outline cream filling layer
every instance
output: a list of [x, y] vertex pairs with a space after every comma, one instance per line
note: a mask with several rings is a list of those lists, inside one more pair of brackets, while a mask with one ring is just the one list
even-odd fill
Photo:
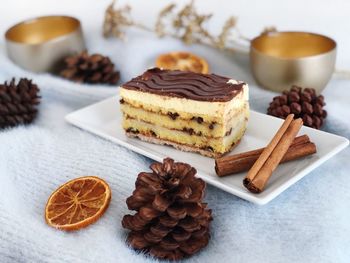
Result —
[[140, 133], [146, 136], [152, 136], [157, 138], [166, 140], [180, 144], [199, 148], [201, 149], [210, 150], [216, 153], [224, 153], [230, 150], [232, 145], [236, 143], [240, 140], [243, 135], [247, 125], [247, 121], [244, 115], [241, 115], [237, 124], [232, 130], [230, 135], [218, 138], [210, 138], [205, 136], [191, 135], [185, 132], [176, 130], [171, 130], [167, 128], [160, 126], [133, 119], [123, 118], [123, 128], [129, 132]]
[[243, 108], [236, 112], [234, 116], [224, 124], [214, 123], [199, 122], [195, 119], [196, 120], [185, 120], [180, 118], [180, 116], [176, 117], [173, 120], [172, 116], [147, 111], [141, 108], [135, 108], [129, 104], [125, 103], [120, 106], [122, 111], [125, 116], [131, 118], [167, 128], [186, 131], [191, 134], [204, 135], [204, 136], [217, 138], [218, 137], [223, 137], [226, 135], [231, 133], [232, 128], [236, 126], [240, 119], [240, 115], [244, 115], [247, 119], [249, 115], [249, 108], [247, 102]]
[[202, 101], [159, 95], [151, 93], [126, 89], [122, 87], [120, 89], [120, 95], [123, 100], [137, 108], [141, 107], [147, 111], [160, 112], [163, 114], [167, 114], [169, 112], [176, 112], [184, 119], [189, 119], [194, 116], [203, 118], [204, 121], [209, 123], [214, 121], [218, 123], [224, 124], [234, 113], [242, 108], [246, 104], [249, 99], [249, 89], [247, 84], [243, 86], [242, 91], [231, 100], [226, 102], [216, 102]]

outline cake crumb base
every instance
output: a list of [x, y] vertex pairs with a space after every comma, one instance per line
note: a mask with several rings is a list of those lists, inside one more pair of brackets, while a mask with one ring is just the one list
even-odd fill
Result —
[[152, 136], [148, 136], [140, 133], [136, 134], [131, 132], [126, 132], [126, 135], [131, 138], [137, 138], [143, 141], [144, 141], [155, 144], [172, 146], [173, 147], [179, 150], [187, 152], [195, 152], [207, 157], [214, 158], [218, 158], [230, 152], [233, 148], [239, 144], [240, 140], [233, 144], [229, 150], [225, 153], [217, 153], [199, 148], [186, 145], [180, 144], [170, 141], [157, 138], [156, 138]]

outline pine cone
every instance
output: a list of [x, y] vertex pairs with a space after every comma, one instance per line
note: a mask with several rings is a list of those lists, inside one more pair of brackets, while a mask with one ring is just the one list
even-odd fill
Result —
[[99, 54], [87, 55], [89, 54], [85, 51], [79, 54], [67, 57], [64, 62], [65, 64], [64, 68], [60, 74], [63, 77], [79, 83], [102, 84], [108, 84], [112, 85], [117, 83], [120, 76], [119, 71], [114, 71], [114, 65], [108, 57], [103, 56]]
[[140, 173], [136, 181], [136, 188], [131, 196], [126, 201], [129, 209], [137, 211], [135, 215], [125, 215], [122, 221], [123, 227], [131, 230], [128, 236], [127, 242], [135, 249], [144, 251], [157, 258], [171, 260], [177, 260], [192, 255], [207, 245], [210, 237], [209, 232], [209, 224], [212, 218], [210, 209], [206, 209], [207, 204], [201, 202], [203, 198], [206, 184], [203, 180], [195, 177], [196, 169], [187, 164], [183, 163], [175, 163], [171, 158], [167, 158], [161, 163], [153, 163], [150, 167], [153, 172], [149, 173], [145, 172]]
[[36, 105], [40, 104], [40, 97], [38, 96], [39, 90], [38, 86], [31, 82], [33, 81], [22, 77], [16, 86], [14, 77], [9, 84], [6, 82], [0, 86], [0, 129], [8, 127], [12, 127], [21, 124], [28, 124], [32, 122], [35, 118], [37, 114], [37, 109]]
[[320, 129], [327, 115], [327, 111], [322, 108], [327, 104], [325, 104], [323, 95], [317, 96], [315, 89], [307, 88], [303, 89], [300, 87], [294, 85], [289, 91], [285, 91], [279, 96], [274, 97], [267, 111], [268, 114], [274, 116], [285, 119], [290, 113], [294, 114], [296, 118], [302, 118], [305, 125], [313, 128]]

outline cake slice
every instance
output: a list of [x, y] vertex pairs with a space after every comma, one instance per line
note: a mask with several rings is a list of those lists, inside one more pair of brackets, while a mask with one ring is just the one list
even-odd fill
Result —
[[218, 157], [231, 150], [241, 139], [245, 131], [249, 114], [248, 87], [246, 83], [213, 74], [200, 74], [191, 72], [163, 70], [156, 68], [146, 71], [141, 75], [122, 85], [120, 91], [121, 101], [121, 109], [123, 113], [123, 127], [129, 137], [137, 137], [142, 140], [159, 144], [171, 145], [181, 150], [197, 152], [203, 155], [211, 157]]

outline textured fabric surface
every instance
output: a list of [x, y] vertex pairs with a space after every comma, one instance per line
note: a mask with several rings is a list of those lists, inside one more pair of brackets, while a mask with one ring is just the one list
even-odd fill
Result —
[[[33, 125], [0, 131], [0, 262], [151, 262], [155, 260], [138, 254], [125, 245], [126, 231], [121, 228], [121, 218], [128, 212], [125, 201], [134, 189], [135, 178], [139, 172], [148, 170], [151, 160], [74, 127], [64, 122], [64, 116], [72, 111], [115, 94], [118, 89], [99, 86], [78, 85], [49, 75], [29, 73], [15, 66], [6, 58], [3, 45], [0, 51], [0, 83], [14, 76], [26, 76], [34, 79], [41, 89], [42, 101], [38, 118]], [[206, 200], [213, 211], [214, 220], [211, 226], [212, 237], [208, 247], [186, 262], [350, 262], [350, 192], [349, 165], [350, 149], [342, 152], [315, 170], [265, 206], [257, 206], [208, 185]], [[156, 54], [167, 50], [188, 49], [206, 57], [215, 72], [248, 81], [251, 87], [251, 108], [264, 113], [274, 93], [257, 88], [248, 72], [246, 56], [236, 57], [203, 47], [186, 47], [171, 39], [157, 40], [150, 36], [136, 37], [127, 44], [114, 40], [103, 40], [98, 33], [94, 32], [87, 36], [88, 45], [92, 51], [100, 51], [111, 56], [121, 70], [123, 81], [139, 73], [152, 64]], [[98, 175], [109, 183], [112, 190], [112, 202], [106, 213], [96, 224], [76, 233], [65, 233], [48, 227], [44, 220], [44, 210], [47, 199], [53, 190], [66, 181], [84, 175]], [[350, 138], [350, 98], [349, 80], [333, 79], [324, 93], [329, 114], [324, 130]]]

